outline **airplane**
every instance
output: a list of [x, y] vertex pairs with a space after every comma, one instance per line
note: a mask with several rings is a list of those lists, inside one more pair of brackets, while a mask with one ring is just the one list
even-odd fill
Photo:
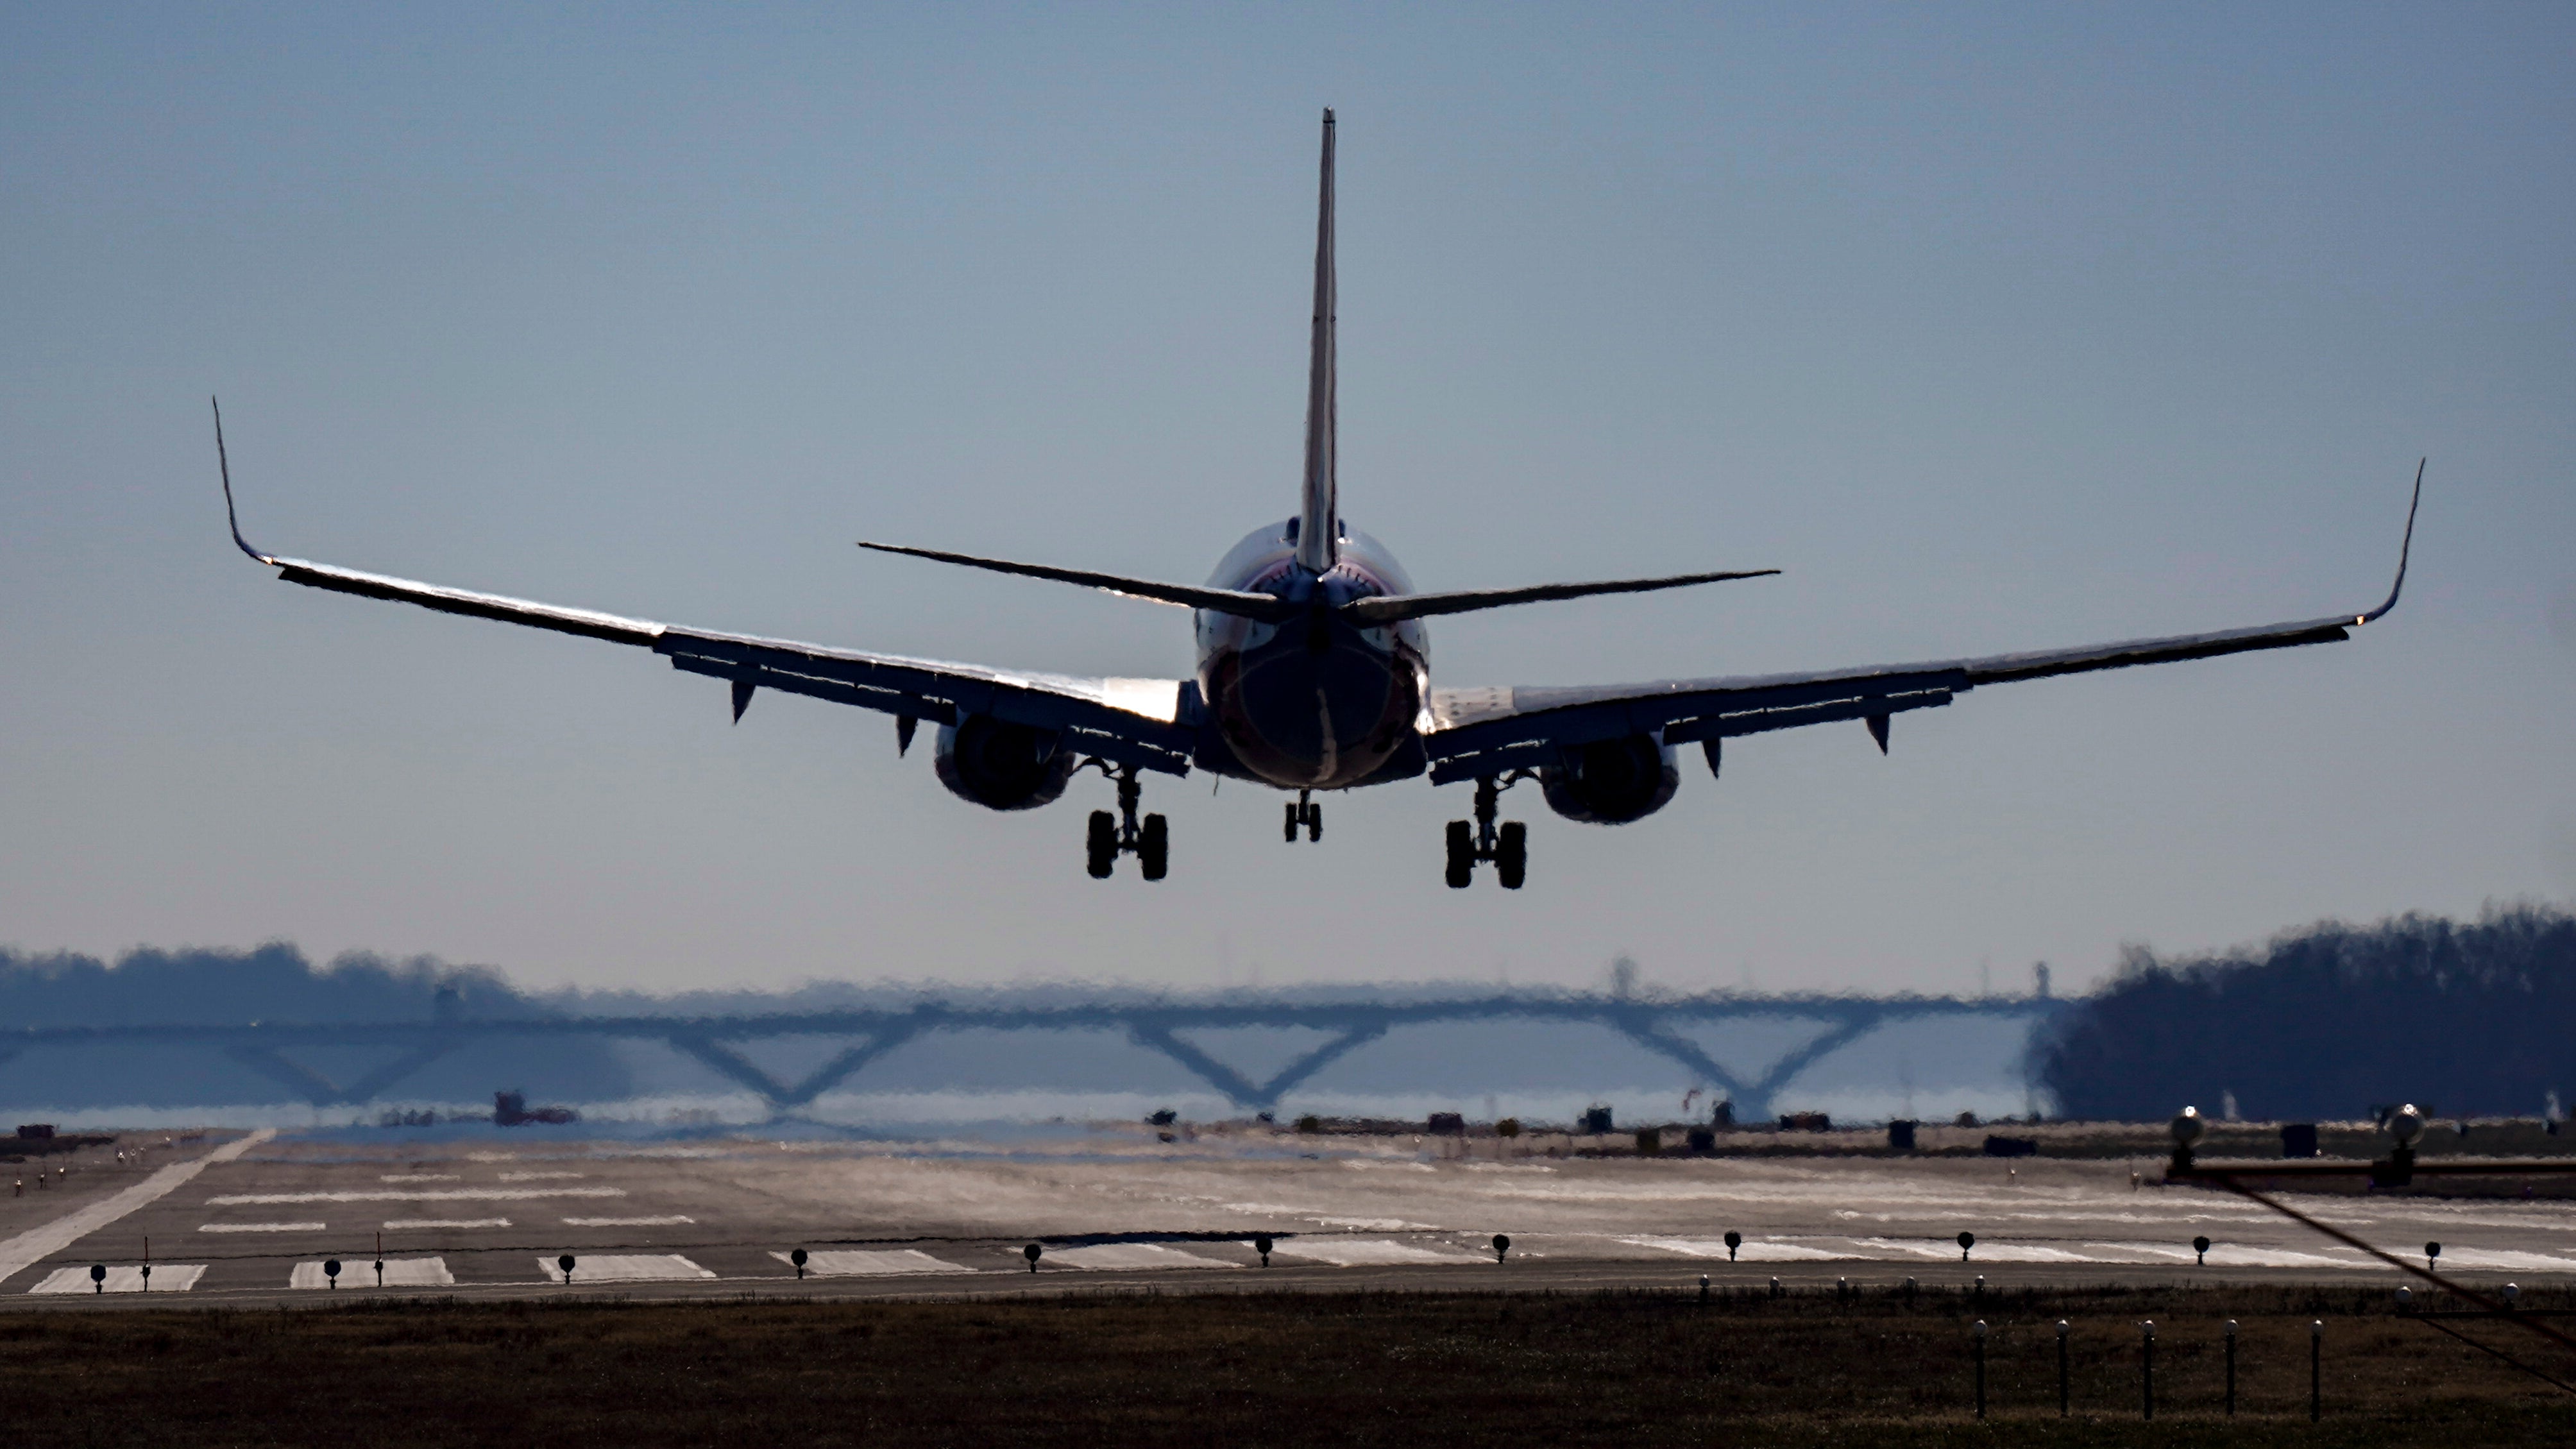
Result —
[[1527, 826], [1498, 820], [1501, 792], [1534, 781], [1548, 807], [1574, 822], [1633, 823], [1662, 809], [1678, 791], [1677, 748], [1696, 743], [1713, 778], [1727, 738], [1857, 719], [1885, 755], [1895, 714], [1946, 705], [1978, 686], [2336, 641], [2389, 613], [2402, 589], [2425, 466], [2419, 462], [2395, 583], [2385, 601], [2367, 612], [2212, 633], [2140, 639], [2085, 647], [1818, 672], [1571, 687], [1432, 687], [1424, 619], [1490, 608], [1763, 577], [1773, 568], [1478, 590], [1419, 593], [1386, 547], [1343, 520], [1337, 489], [1334, 113], [1324, 111], [1302, 493], [1298, 514], [1245, 535], [1201, 587], [870, 541], [862, 549], [1089, 587], [1194, 610], [1197, 667], [1194, 679], [1081, 678], [934, 661], [699, 629], [440, 586], [262, 553], [240, 533], [216, 403], [219, 468], [235, 545], [287, 582], [646, 648], [688, 672], [729, 682], [735, 722], [761, 688], [859, 706], [894, 716], [899, 757], [923, 720], [937, 724], [933, 770], [951, 793], [993, 811], [1031, 810], [1059, 799], [1076, 773], [1094, 768], [1115, 785], [1117, 813], [1092, 812], [1084, 844], [1089, 875], [1103, 879], [1130, 853], [1149, 882], [1168, 875], [1169, 831], [1163, 815], [1139, 813], [1143, 773], [1185, 777], [1196, 769], [1296, 794], [1282, 812], [1285, 839], [1321, 840], [1321, 793], [1426, 777], [1435, 785], [1474, 781], [1471, 817], [1445, 826], [1445, 883], [1465, 889], [1485, 864], [1505, 890], [1522, 887], [1527, 869]]

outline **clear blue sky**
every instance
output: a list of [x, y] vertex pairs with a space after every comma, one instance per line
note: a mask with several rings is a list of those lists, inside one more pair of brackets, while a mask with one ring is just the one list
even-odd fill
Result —
[[[2307, 920], [2576, 894], [2576, 12], [2562, 6], [2020, 7], [80, 7], [0, 9], [0, 941], [31, 949], [292, 941], [494, 963], [527, 983], [663, 988], [831, 977], [1109, 977], [1188, 984], [1443, 977], [1589, 982], [1621, 951], [1667, 985], [1950, 990], [2100, 975], [2126, 941], [2216, 947]], [[1436, 621], [1434, 678], [1450, 684], [1582, 682], [1884, 662], [2276, 621], [2367, 607], [2385, 589], [2414, 460], [2433, 457], [2407, 603], [2352, 644], [1993, 690], [1900, 721], [1884, 761], [1857, 724], [1746, 741], [1652, 820], [1604, 831], [1507, 796], [1534, 831], [1528, 890], [1442, 888], [1438, 832], [1468, 801], [1417, 782], [1330, 801], [1321, 847], [1281, 845], [1275, 796], [1200, 779], [1150, 788], [1178, 843], [1168, 883], [1086, 879], [1078, 845], [1096, 778], [1047, 811], [995, 817], [947, 796], [880, 716], [767, 695], [731, 727], [723, 687], [633, 651], [282, 586], [222, 535], [205, 396], [223, 394], [249, 533], [277, 552], [703, 626], [1064, 672], [1186, 673], [1185, 614], [856, 551], [862, 536], [1196, 580], [1241, 531], [1290, 511], [1298, 462], [1316, 120], [1341, 114], [1344, 506], [1434, 589], [1710, 567], [1783, 567], [1781, 579]]]

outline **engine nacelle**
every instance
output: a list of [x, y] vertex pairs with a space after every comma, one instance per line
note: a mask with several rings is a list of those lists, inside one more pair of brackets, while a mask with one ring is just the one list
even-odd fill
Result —
[[1541, 767], [1539, 777], [1547, 804], [1561, 816], [1584, 823], [1621, 824], [1641, 819], [1667, 805], [1678, 789], [1679, 775], [1672, 749], [1648, 735], [1636, 735], [1563, 748], [1558, 765]]
[[935, 741], [934, 764], [938, 779], [952, 794], [987, 808], [1004, 811], [1032, 809], [1060, 798], [1080, 761], [1062, 747], [1055, 731], [1001, 721], [987, 716], [969, 715], [956, 725], [942, 726]]

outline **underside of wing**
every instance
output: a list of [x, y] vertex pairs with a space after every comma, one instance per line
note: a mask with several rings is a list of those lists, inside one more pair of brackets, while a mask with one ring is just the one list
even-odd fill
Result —
[[1434, 784], [1553, 764], [1566, 747], [1644, 734], [1674, 745], [1852, 719], [1867, 720], [1884, 750], [1890, 715], [1944, 705], [1976, 686], [2340, 641], [2394, 609], [2402, 590], [2425, 468], [2419, 462], [2394, 584], [2385, 600], [2367, 612], [2235, 630], [2132, 640], [2083, 647], [1813, 673], [1662, 681], [1613, 686], [1432, 689], [1425, 705], [1432, 719], [1424, 741]]
[[282, 581], [652, 649], [683, 671], [729, 680], [738, 706], [760, 688], [821, 698], [945, 726], [978, 715], [1057, 732], [1066, 750], [1167, 773], [1187, 775], [1194, 737], [1195, 689], [1183, 681], [1060, 676], [871, 653], [753, 636], [730, 635], [430, 584], [253, 552], [254, 557], [279, 569]]
[[1435, 784], [1553, 763], [1562, 747], [1649, 733], [1674, 745], [1854, 719], [1878, 721], [1909, 710], [1943, 706], [1979, 685], [2343, 640], [2358, 620], [2349, 616], [2264, 628], [2162, 638], [2080, 648], [1810, 673], [1661, 681], [1613, 686], [1434, 689], [1427, 703], [1435, 726], [1425, 738]]
[[738, 690], [766, 688], [816, 697], [946, 726], [977, 715], [1057, 732], [1066, 751], [1174, 775], [1187, 775], [1196, 738], [1196, 687], [1184, 680], [1064, 676], [914, 659], [747, 636], [716, 634], [673, 627], [666, 629], [652, 647], [681, 670], [731, 680]]

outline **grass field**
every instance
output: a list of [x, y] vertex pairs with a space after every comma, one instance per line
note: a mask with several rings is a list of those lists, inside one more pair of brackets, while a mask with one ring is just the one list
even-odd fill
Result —
[[[755, 1301], [688, 1304], [372, 1302], [290, 1310], [47, 1310], [0, 1314], [0, 1421], [9, 1443], [34, 1445], [591, 1443], [636, 1446], [766, 1443], [901, 1445], [2067, 1444], [2531, 1445], [2576, 1443], [2576, 1398], [2390, 1311], [2383, 1293], [2273, 1288], [1925, 1295], [1912, 1306], [1883, 1291], [1847, 1306], [1826, 1295], [1522, 1294], [1084, 1294], [977, 1303]], [[2480, 1322], [2469, 1331], [2532, 1365], [2569, 1378], [2567, 1358], [2535, 1335]], [[2222, 1418], [2221, 1321], [2240, 1320], [2239, 1414]], [[2157, 1420], [2141, 1423], [2139, 1319], [2157, 1322]], [[1969, 1323], [1987, 1320], [1990, 1418], [1973, 1419]], [[2308, 1422], [2308, 1324], [2324, 1319], [2324, 1422]], [[2055, 1319], [2070, 1319], [2074, 1418], [2057, 1417]], [[2530, 1293], [2525, 1307], [2565, 1307], [2552, 1295]]]

